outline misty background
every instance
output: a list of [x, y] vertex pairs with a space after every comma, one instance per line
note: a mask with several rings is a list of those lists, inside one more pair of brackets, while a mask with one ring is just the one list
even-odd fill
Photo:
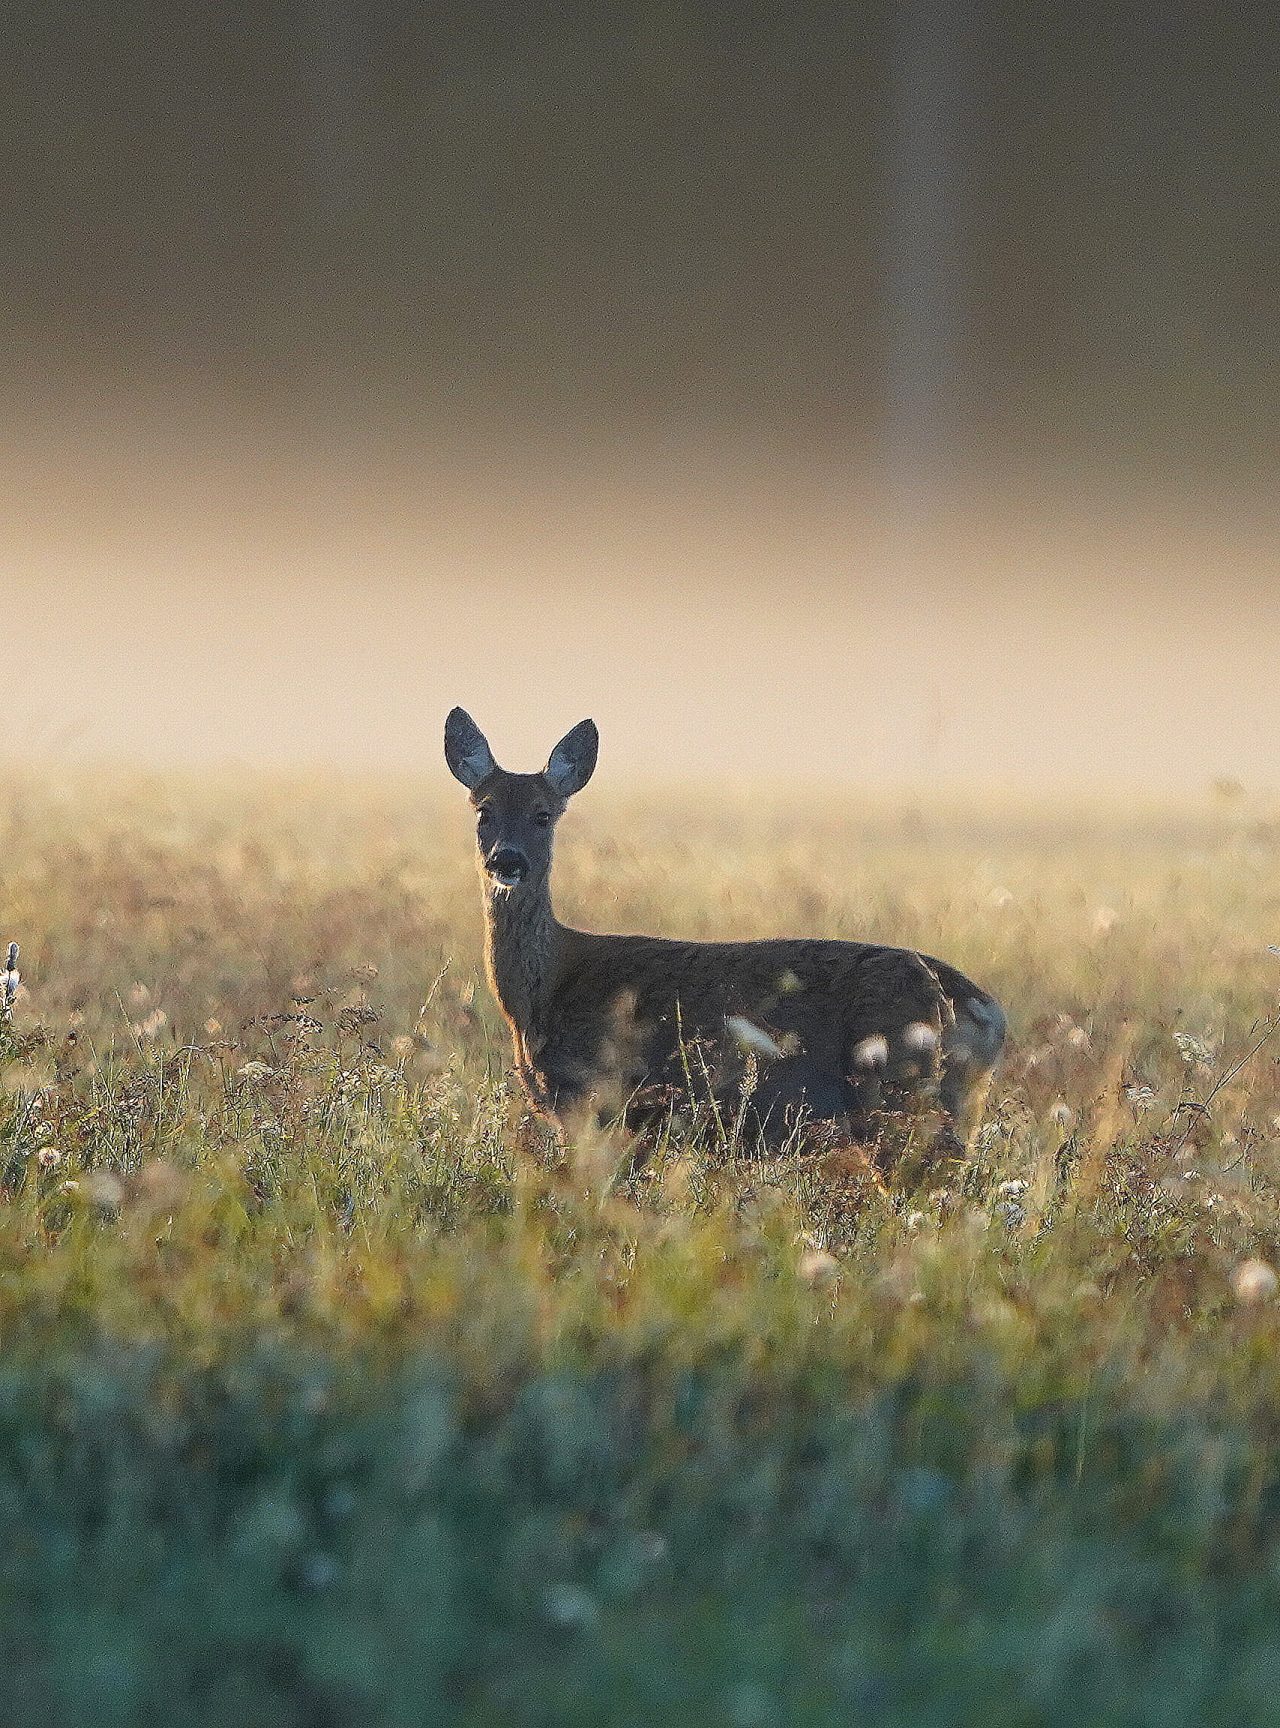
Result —
[[144, 0], [96, 17], [55, 2], [13, 25], [6, 74], [10, 177], [4, 220], [3, 621], [10, 678], [4, 750], [16, 755], [434, 768], [443, 712], [463, 701], [513, 766], [534, 766], [569, 723], [592, 712], [618, 773], [837, 778], [856, 784], [1108, 785], [1198, 791], [1215, 775], [1273, 786], [1280, 685], [1276, 677], [1280, 134], [1270, 73], [1280, 30], [1239, 8], [977, 5], [938, 0], [871, 5], [400, 5], [322, 0], [175, 12]]

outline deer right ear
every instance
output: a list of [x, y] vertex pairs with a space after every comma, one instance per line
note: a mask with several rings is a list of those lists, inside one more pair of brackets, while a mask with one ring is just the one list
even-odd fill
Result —
[[545, 779], [560, 797], [567, 798], [582, 789], [590, 778], [596, 765], [599, 744], [597, 728], [592, 720], [584, 720], [572, 729], [555, 747], [543, 772]]
[[452, 774], [470, 791], [479, 785], [497, 766], [485, 737], [468, 714], [461, 707], [454, 707], [446, 718], [444, 737], [445, 759]]

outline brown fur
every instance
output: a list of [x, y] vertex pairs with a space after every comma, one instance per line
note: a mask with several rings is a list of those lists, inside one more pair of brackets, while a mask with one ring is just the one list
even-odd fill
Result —
[[[653, 1130], [689, 1093], [743, 1118], [748, 1138], [776, 1146], [809, 1122], [829, 1122], [854, 1139], [871, 1138], [886, 1111], [932, 1096], [963, 1133], [1003, 1043], [1004, 1018], [995, 1000], [946, 963], [903, 949], [835, 940], [773, 940], [715, 943], [584, 932], [560, 923], [553, 910], [549, 882], [555, 822], [595, 766], [595, 729], [586, 721], [564, 739], [541, 774], [510, 774], [498, 767], [470, 717], [455, 709], [446, 730], [446, 754], [454, 773], [468, 785], [478, 817], [478, 862], [485, 896], [486, 962], [490, 985], [511, 1029], [519, 1077], [533, 1107], [564, 1130], [584, 1112], [620, 1116], [633, 1130]], [[493, 872], [523, 862], [528, 867], [515, 886], [503, 886]]]

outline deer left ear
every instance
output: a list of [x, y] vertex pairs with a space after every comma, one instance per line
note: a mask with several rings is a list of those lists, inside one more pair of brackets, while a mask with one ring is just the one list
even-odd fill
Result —
[[590, 779], [596, 765], [599, 741], [598, 731], [593, 721], [588, 718], [575, 726], [555, 747], [543, 772], [545, 779], [558, 796], [568, 798], [583, 788]]
[[454, 776], [471, 791], [495, 769], [496, 764], [486, 739], [469, 715], [459, 707], [454, 707], [446, 719], [444, 745], [447, 764]]

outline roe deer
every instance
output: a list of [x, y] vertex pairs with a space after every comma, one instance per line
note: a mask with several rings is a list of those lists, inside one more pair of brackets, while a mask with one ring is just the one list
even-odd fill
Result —
[[558, 922], [549, 888], [553, 833], [570, 797], [587, 784], [596, 764], [599, 738], [593, 721], [584, 720], [561, 739], [541, 773], [510, 773], [498, 766], [483, 734], [463, 709], [453, 708], [445, 724], [445, 756], [452, 774], [469, 790], [476, 817], [489, 984], [511, 1029], [518, 1075], [533, 1108], [564, 1132], [586, 1112], [621, 1115], [629, 1129], [651, 1132], [695, 1079], [766, 1147], [777, 1147], [814, 1122], [855, 1141], [873, 1138], [883, 1114], [922, 1096], [936, 1096], [950, 1123], [947, 1144], [968, 1131], [1005, 1038], [1005, 1016], [996, 1001], [953, 967], [909, 950], [838, 940], [775, 939], [719, 943], [588, 933]]

